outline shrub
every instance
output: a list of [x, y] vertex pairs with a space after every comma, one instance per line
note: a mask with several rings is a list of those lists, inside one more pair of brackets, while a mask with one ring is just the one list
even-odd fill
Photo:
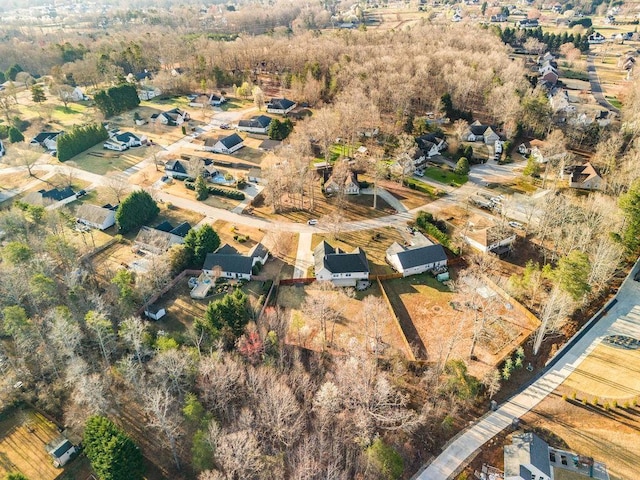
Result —
[[108, 139], [109, 135], [103, 125], [99, 124], [91, 124], [85, 126], [75, 127], [69, 132], [59, 136], [57, 140], [57, 149], [59, 161], [63, 162], [103, 141]]
[[208, 188], [209, 194], [216, 196], [220, 196], [236, 200], [244, 200], [245, 198], [244, 193], [238, 191], [221, 189], [217, 187], [209, 186]]
[[592, 406], [596, 407], [597, 406], [599, 405], [599, 400], [596, 396], [595, 398], [593, 398], [591, 402]]
[[576, 400], [577, 395], [576, 391], [573, 391], [571, 395], [572, 400]]
[[562, 396], [562, 400], [565, 401], [567, 401], [568, 398], [566, 394], [563, 394]]

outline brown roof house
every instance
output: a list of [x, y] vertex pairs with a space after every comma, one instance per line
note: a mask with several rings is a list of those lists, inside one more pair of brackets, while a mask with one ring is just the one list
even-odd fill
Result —
[[602, 187], [603, 179], [595, 168], [591, 163], [588, 162], [581, 166], [573, 167], [569, 180], [569, 186], [572, 188], [576, 188], [590, 190], [600, 190]]
[[513, 229], [506, 227], [502, 227], [482, 221], [474, 222], [471, 219], [466, 230], [462, 235], [462, 239], [473, 248], [482, 252], [487, 253], [504, 254], [510, 250], [517, 237]]

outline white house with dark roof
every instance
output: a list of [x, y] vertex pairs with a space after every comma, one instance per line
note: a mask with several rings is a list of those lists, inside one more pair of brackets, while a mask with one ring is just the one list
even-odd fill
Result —
[[334, 175], [331, 175], [324, 184], [324, 191], [329, 194], [342, 193], [349, 195], [358, 195], [360, 192], [360, 188], [356, 172], [350, 170], [344, 178], [338, 178]]
[[238, 123], [237, 130], [252, 133], [267, 134], [272, 118], [265, 115], [259, 115], [246, 120], [240, 120]]
[[472, 123], [464, 134], [463, 133], [462, 139], [471, 142], [480, 141], [484, 141], [488, 145], [493, 144], [501, 138], [499, 136], [491, 126], [482, 124], [477, 120]]
[[190, 120], [190, 116], [188, 112], [183, 111], [175, 107], [174, 109], [163, 112], [156, 114], [151, 115], [151, 118], [154, 122], [169, 126], [180, 126], [186, 121]]
[[368, 280], [370, 271], [368, 261], [365, 253], [362, 249], [356, 248], [353, 252], [349, 253], [333, 247], [324, 240], [314, 248], [314, 255], [315, 277], [317, 281], [331, 281], [335, 286], [344, 287], [353, 287], [357, 285], [358, 281], [364, 281]]
[[49, 151], [57, 151], [57, 138], [65, 132], [59, 131], [57, 132], [42, 132], [40, 133], [30, 141], [30, 144], [35, 145], [39, 145]]
[[212, 139], [206, 139], [205, 141], [204, 150], [217, 153], [231, 154], [242, 148], [244, 146], [242, 137], [235, 133], [228, 136], [222, 138], [218, 140]]
[[496, 226], [491, 226], [476, 228], [472, 226], [462, 235], [462, 239], [472, 247], [484, 253], [493, 252], [491, 253], [501, 254], [510, 250], [511, 246], [516, 240], [517, 236], [513, 230], [509, 228], [500, 228]]
[[267, 105], [267, 112], [276, 114], [285, 115], [294, 109], [298, 104], [286, 98], [273, 98]]
[[54, 466], [60, 468], [67, 464], [73, 455], [78, 451], [76, 447], [67, 439], [63, 439], [50, 445], [48, 449], [48, 454], [52, 457]]
[[219, 276], [224, 278], [250, 280], [254, 266], [258, 264], [264, 265], [268, 258], [268, 250], [261, 243], [257, 243], [246, 255], [241, 254], [233, 247], [227, 244], [222, 245], [216, 252], [207, 254], [202, 269], [204, 275], [210, 278], [216, 274], [216, 270], [219, 269]]
[[153, 254], [159, 255], [167, 251], [171, 246], [184, 243], [184, 236], [178, 235], [172, 232], [146, 226], [142, 226], [139, 231], [134, 241], [134, 244], [139, 250]]
[[117, 206], [112, 206], [110, 205], [101, 207], [96, 205], [88, 204], [82, 204], [77, 210], [76, 215], [77, 221], [80, 223], [99, 230], [104, 230], [114, 225], [116, 221], [115, 217]]
[[404, 277], [419, 274], [431, 270], [447, 266], [447, 257], [443, 247], [439, 244], [417, 246], [405, 247], [395, 242], [386, 250], [386, 259], [398, 272], [403, 274]]

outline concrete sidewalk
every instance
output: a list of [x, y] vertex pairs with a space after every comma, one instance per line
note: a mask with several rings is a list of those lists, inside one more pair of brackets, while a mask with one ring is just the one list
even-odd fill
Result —
[[624, 331], [628, 335], [640, 337], [640, 321], [629, 321], [638, 317], [633, 314], [629, 315], [640, 300], [640, 282], [633, 281], [632, 277], [640, 265], [640, 260], [634, 267], [618, 292], [613, 307], [598, 319], [599, 311], [549, 363], [553, 366], [541, 377], [527, 388], [500, 406], [498, 410], [486, 416], [464, 432], [457, 438], [431, 463], [421, 472], [413, 480], [443, 480], [451, 478], [463, 467], [467, 464], [469, 458], [490, 439], [512, 424], [513, 419], [519, 418], [535, 407], [560, 385], [598, 345], [604, 336]]

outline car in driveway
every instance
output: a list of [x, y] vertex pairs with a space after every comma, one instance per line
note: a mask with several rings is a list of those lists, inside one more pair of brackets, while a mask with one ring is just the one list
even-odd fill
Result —
[[510, 227], [518, 229], [522, 229], [524, 227], [523, 224], [515, 221], [510, 221], [508, 224]]
[[221, 125], [220, 123], [220, 128], [226, 130], [231, 129], [231, 125], [227, 123], [222, 123]]
[[307, 224], [313, 226], [318, 224], [318, 220], [316, 219], [311, 219], [309, 220], [308, 220]]

